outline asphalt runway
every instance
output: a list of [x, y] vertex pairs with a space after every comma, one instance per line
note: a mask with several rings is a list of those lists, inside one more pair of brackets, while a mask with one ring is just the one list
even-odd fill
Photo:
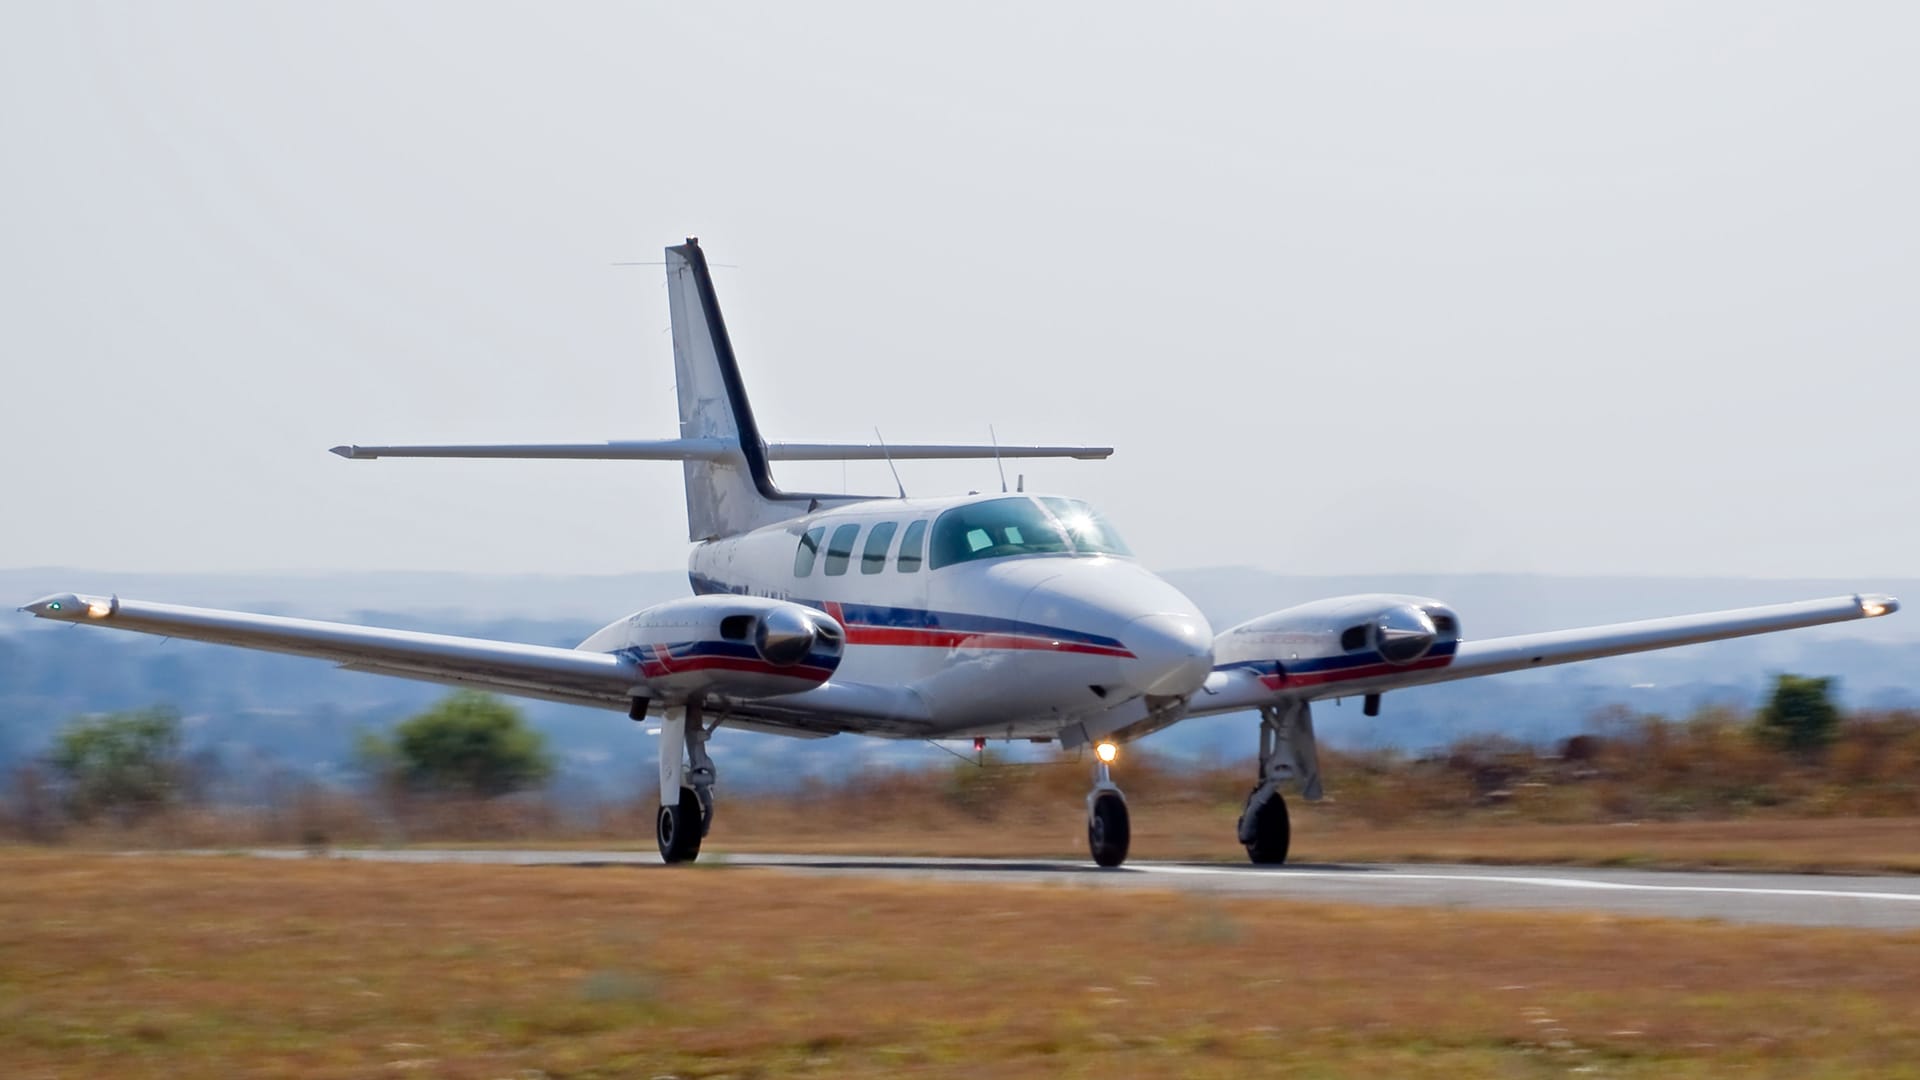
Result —
[[[1719, 920], [1746, 923], [1920, 930], [1920, 878], [1756, 873], [1676, 872], [1560, 867], [1501, 867], [1410, 864], [1309, 864], [1268, 867], [1140, 861], [1110, 871], [1077, 861], [753, 854], [703, 854], [699, 865], [775, 869], [800, 875], [830, 875], [968, 883], [1150, 889], [1321, 902], [1500, 910], [1543, 910]], [[651, 851], [336, 849], [324, 857], [382, 862], [594, 867], [656, 873], [686, 873], [684, 868], [665, 868]], [[251, 853], [262, 858], [316, 858], [298, 850], [262, 849]]]

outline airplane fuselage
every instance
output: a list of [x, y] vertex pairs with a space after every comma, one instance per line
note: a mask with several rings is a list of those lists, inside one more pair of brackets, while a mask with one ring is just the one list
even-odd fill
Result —
[[1050, 738], [1065, 724], [1143, 697], [1184, 697], [1198, 690], [1212, 668], [1213, 629], [1189, 598], [1132, 559], [1111, 529], [1085, 504], [1058, 496], [997, 493], [936, 499], [873, 499], [824, 509], [746, 534], [700, 544], [689, 556], [689, 575], [696, 593], [752, 595], [799, 603], [825, 611], [846, 628], [846, 649], [837, 678], [905, 687], [925, 701], [939, 735]]

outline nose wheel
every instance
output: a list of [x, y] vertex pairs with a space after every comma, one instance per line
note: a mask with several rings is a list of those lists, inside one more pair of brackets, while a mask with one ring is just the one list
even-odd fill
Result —
[[1124, 798], [1115, 790], [1096, 794], [1089, 814], [1088, 833], [1090, 853], [1097, 865], [1110, 868], [1120, 866], [1127, 856], [1130, 843], [1130, 818]]
[[1088, 797], [1088, 839], [1091, 856], [1097, 865], [1107, 868], [1119, 867], [1127, 857], [1131, 839], [1130, 816], [1124, 796], [1111, 779], [1109, 764], [1117, 752], [1112, 743], [1103, 743], [1098, 747], [1093, 788]]

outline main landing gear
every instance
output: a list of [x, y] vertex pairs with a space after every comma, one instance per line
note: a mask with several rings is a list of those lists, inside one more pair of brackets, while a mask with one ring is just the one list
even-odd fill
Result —
[[1290, 844], [1290, 815], [1279, 788], [1288, 781], [1298, 779], [1305, 799], [1318, 802], [1322, 795], [1310, 706], [1305, 700], [1262, 708], [1261, 717], [1258, 782], [1248, 797], [1237, 827], [1238, 838], [1255, 865], [1278, 865], [1285, 862]]
[[1130, 817], [1124, 797], [1111, 778], [1110, 765], [1117, 755], [1117, 746], [1109, 741], [1097, 744], [1093, 788], [1088, 797], [1088, 835], [1090, 852], [1097, 865], [1110, 868], [1119, 866], [1126, 858], [1130, 844]]
[[659, 755], [660, 805], [656, 820], [656, 839], [663, 860], [669, 864], [695, 861], [712, 820], [715, 769], [705, 747], [713, 729], [705, 724], [700, 705], [691, 702], [686, 706], [669, 708], [661, 725]]
[[[1289, 782], [1298, 781], [1302, 795], [1311, 802], [1323, 798], [1310, 704], [1302, 700], [1262, 708], [1257, 783], [1248, 796], [1237, 826], [1237, 836], [1255, 865], [1282, 865], [1287, 859], [1291, 838], [1290, 813], [1280, 789]], [[1111, 778], [1110, 765], [1118, 754], [1116, 744], [1103, 741], [1097, 745], [1093, 788], [1087, 799], [1089, 848], [1095, 862], [1102, 867], [1118, 867], [1127, 858], [1131, 835], [1130, 820], [1126, 800]]]

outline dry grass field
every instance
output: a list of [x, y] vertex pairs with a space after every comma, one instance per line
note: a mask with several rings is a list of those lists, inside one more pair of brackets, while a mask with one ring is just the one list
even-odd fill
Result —
[[[1749, 716], [1711, 708], [1677, 723], [1620, 712], [1599, 717], [1596, 734], [1547, 750], [1491, 739], [1468, 740], [1417, 759], [1389, 751], [1325, 751], [1328, 802], [1295, 802], [1295, 862], [1412, 861], [1920, 873], [1920, 712], [1855, 713], [1845, 718], [1831, 747], [1813, 756], [1779, 752], [1755, 737]], [[295, 785], [242, 808], [178, 801], [123, 824], [106, 815], [84, 823], [62, 815], [57, 786], [17, 782], [0, 803], [0, 837], [93, 849], [323, 845], [653, 846], [652, 764], [636, 760], [632, 798], [571, 807], [552, 790], [494, 799]], [[784, 793], [744, 793], [723, 782], [710, 850], [1083, 858], [1087, 761], [981, 766], [944, 759], [932, 768], [873, 771]], [[1129, 750], [1116, 771], [1134, 809], [1135, 857], [1241, 861], [1233, 826], [1254, 773], [1251, 761], [1197, 766]]]
[[[1920, 817], [1805, 817], [1779, 811], [1728, 818], [1620, 821], [1540, 821], [1519, 807], [1374, 821], [1337, 796], [1331, 804], [1294, 803], [1294, 862], [1431, 862], [1523, 865], [1548, 864], [1850, 873], [1920, 873]], [[1081, 771], [1052, 769], [1012, 776], [1008, 795], [983, 804], [949, 797], [938, 774], [893, 777], [788, 796], [736, 796], [724, 791], [706, 850], [834, 854], [1087, 858]], [[652, 799], [603, 807], [592, 822], [569, 824], [498, 801], [454, 800], [417, 809], [398, 825], [381, 826], [358, 800], [342, 798], [269, 819], [232, 809], [162, 815], [134, 828], [67, 829], [63, 846], [95, 850], [221, 848], [279, 845], [654, 848]], [[1240, 802], [1186, 782], [1133, 788], [1134, 858], [1242, 862], [1234, 830]]]
[[475, 867], [16, 852], [0, 854], [0, 1068], [9, 1076], [979, 1076], [1721, 1076], [1920, 1076], [1920, 935], [1794, 930], [1609, 918], [1362, 908], [1059, 887], [967, 886], [788, 877], [769, 871]]

